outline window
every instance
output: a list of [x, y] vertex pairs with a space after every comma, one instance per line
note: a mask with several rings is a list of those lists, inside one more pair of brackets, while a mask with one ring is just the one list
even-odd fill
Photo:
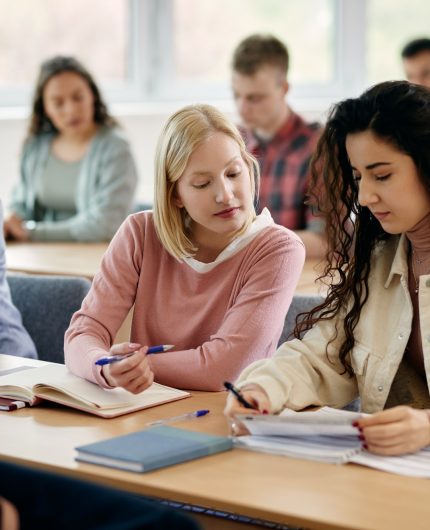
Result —
[[287, 44], [291, 55], [290, 80], [292, 87], [291, 98], [299, 103], [298, 108], [326, 108], [334, 101], [358, 94], [369, 85], [382, 80], [403, 77], [400, 49], [409, 39], [429, 34], [430, 5], [419, 0], [399, 0], [394, 4], [389, 0], [76, 0], [0, 0], [0, 35], [1, 41], [0, 72], [0, 105], [27, 105], [40, 62], [56, 54], [72, 54], [81, 59], [100, 83], [109, 102], [144, 102], [149, 109], [156, 102], [198, 101], [218, 100], [231, 101], [230, 81], [230, 63], [233, 50], [241, 39], [254, 32], [271, 32]]
[[366, 85], [371, 85], [388, 79], [403, 79], [404, 75], [400, 56], [403, 46], [409, 41], [416, 38], [430, 36], [430, 31], [428, 22], [430, 18], [430, 4], [421, 0], [396, 0], [395, 4], [390, 0], [367, 0], [367, 7], [366, 26], [367, 30], [366, 47]]
[[0, 35], [1, 43], [0, 66], [0, 90], [2, 104], [21, 104], [28, 101], [29, 93], [33, 88], [40, 63], [44, 60], [57, 54], [77, 56], [102, 84], [114, 87], [123, 85], [127, 82], [129, 66], [128, 47], [128, 24], [130, 4], [125, 0], [75, 0], [71, 1], [65, 0], [0, 0]]
[[[172, 14], [172, 74], [179, 83], [194, 84], [208, 81], [223, 85], [229, 77], [229, 66], [233, 50], [239, 41], [253, 33], [271, 33], [286, 43], [291, 51], [291, 62], [290, 79], [295, 84], [325, 84], [333, 81], [335, 74], [334, 53], [334, 10], [335, 2], [331, 0], [263, 0], [219, 0], [212, 2], [197, 0], [173, 0], [171, 4]], [[309, 18], [309, 11], [314, 14]]]

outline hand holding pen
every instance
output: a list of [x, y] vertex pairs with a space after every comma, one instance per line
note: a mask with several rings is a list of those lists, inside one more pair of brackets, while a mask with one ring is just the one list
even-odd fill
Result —
[[230, 393], [224, 412], [224, 414], [231, 418], [238, 414], [268, 414], [270, 409], [270, 401], [265, 391], [258, 385], [253, 384], [239, 390], [230, 383], [228, 382], [224, 382], [224, 386]]
[[106, 358], [115, 357], [115, 361], [105, 362], [100, 362], [103, 376], [110, 387], [121, 387], [134, 394], [138, 394], [148, 388], [153, 383], [154, 375], [151, 369], [147, 354], [149, 347], [134, 343], [122, 343], [111, 346], [110, 355]]
[[[121, 361], [129, 357], [135, 353], [137, 350], [132, 348], [141, 348], [139, 344], [128, 343], [128, 347], [133, 349], [131, 352], [120, 355], [112, 355], [98, 359], [95, 363], [96, 365], [101, 366]], [[150, 354], [166, 352], [174, 347], [174, 345], [159, 345], [153, 346], [147, 348], [146, 354]], [[127, 344], [126, 342], [122, 344]], [[112, 354], [112, 348], [111, 351]]]

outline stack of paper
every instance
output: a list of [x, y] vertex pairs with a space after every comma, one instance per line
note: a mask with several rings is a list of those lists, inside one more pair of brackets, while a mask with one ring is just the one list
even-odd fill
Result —
[[237, 420], [243, 423], [250, 433], [250, 435], [235, 438], [234, 443], [236, 447], [286, 456], [340, 464], [349, 462], [367, 466], [398, 474], [417, 477], [430, 478], [430, 447], [413, 454], [395, 457], [388, 457], [376, 455], [362, 449], [361, 442], [358, 438], [358, 430], [352, 426], [352, 422], [360, 417], [361, 413], [333, 409], [329, 407], [323, 407], [317, 411], [309, 412], [303, 412], [285, 411], [278, 416], [270, 415], [238, 415]]

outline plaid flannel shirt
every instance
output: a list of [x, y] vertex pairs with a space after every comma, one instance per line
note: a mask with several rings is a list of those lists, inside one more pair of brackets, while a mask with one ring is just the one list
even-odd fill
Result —
[[265, 207], [269, 209], [275, 222], [293, 230], [309, 229], [316, 232], [321, 232], [323, 228], [322, 220], [313, 216], [310, 208], [305, 205], [304, 201], [308, 185], [310, 160], [319, 137], [321, 129], [320, 125], [316, 123], [308, 124], [297, 114], [292, 111], [290, 115], [282, 126], [271, 140], [267, 142], [262, 141], [252, 131], [241, 128], [241, 133], [250, 152], [256, 157], [260, 164], [261, 178], [259, 199], [257, 205], [257, 214]]

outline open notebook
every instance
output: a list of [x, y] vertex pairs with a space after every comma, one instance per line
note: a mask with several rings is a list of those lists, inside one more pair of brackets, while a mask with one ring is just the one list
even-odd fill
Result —
[[106, 418], [110, 418], [191, 396], [188, 392], [154, 383], [148, 389], [137, 395], [128, 392], [122, 388], [104, 389], [93, 383], [87, 381], [70, 373], [65, 365], [50, 363], [39, 367], [21, 366], [4, 375], [0, 375], [0, 396], [28, 402], [32, 406], [37, 404], [42, 400], [52, 401]]
[[352, 427], [352, 422], [360, 417], [360, 413], [334, 409], [329, 407], [323, 407], [317, 411], [309, 412], [294, 412], [286, 409], [279, 415], [250, 416], [240, 415], [236, 418], [245, 425], [251, 435], [236, 437], [233, 444], [237, 447], [286, 456], [330, 463], [354, 463], [398, 474], [417, 477], [430, 478], [430, 448], [426, 448], [414, 454], [392, 457], [375, 455], [363, 449], [356, 428]]

